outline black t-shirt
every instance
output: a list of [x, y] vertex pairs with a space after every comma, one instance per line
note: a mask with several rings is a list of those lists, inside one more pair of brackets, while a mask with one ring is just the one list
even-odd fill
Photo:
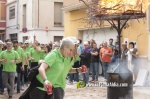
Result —
[[[91, 55], [91, 62], [99, 62], [99, 54], [96, 56]], [[94, 53], [97, 52], [99, 53], [99, 49], [92, 49], [91, 53], [92, 52]]]

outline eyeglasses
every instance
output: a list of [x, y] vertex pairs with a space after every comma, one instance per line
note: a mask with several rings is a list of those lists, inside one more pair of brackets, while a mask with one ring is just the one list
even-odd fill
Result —
[[26, 43], [24, 44], [28, 44], [30, 43]]
[[12, 46], [12, 44], [7, 44], [7, 46]]

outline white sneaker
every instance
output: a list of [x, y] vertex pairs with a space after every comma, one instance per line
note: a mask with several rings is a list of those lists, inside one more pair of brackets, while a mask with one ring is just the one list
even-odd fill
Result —
[[21, 88], [22, 92], [24, 90], [24, 86], [21, 86], [20, 90]]

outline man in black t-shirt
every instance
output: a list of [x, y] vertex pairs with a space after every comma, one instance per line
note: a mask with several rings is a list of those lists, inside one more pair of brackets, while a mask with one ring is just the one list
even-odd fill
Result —
[[98, 73], [99, 59], [99, 51], [97, 47], [97, 44], [95, 43], [94, 42], [93, 47], [91, 53], [91, 59], [92, 67], [91, 65], [92, 69], [92, 78], [91, 82], [99, 81], [98, 80]]

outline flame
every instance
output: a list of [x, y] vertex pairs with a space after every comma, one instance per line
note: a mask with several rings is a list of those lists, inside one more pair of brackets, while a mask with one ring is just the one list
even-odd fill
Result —
[[116, 14], [127, 13], [129, 11], [133, 11], [137, 13], [146, 12], [146, 10], [148, 6], [150, 0], [99, 0], [98, 5], [98, 12], [101, 14]]

